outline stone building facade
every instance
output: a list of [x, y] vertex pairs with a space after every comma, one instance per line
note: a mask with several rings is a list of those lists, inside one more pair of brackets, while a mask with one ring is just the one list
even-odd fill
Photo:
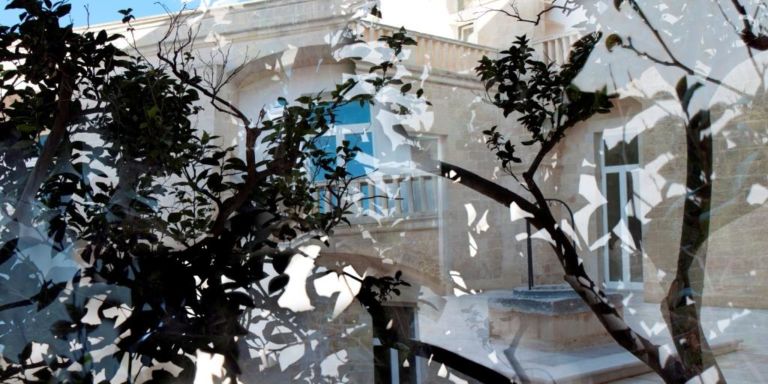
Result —
[[[492, 56], [509, 44], [512, 36], [525, 33], [531, 36], [538, 55], [561, 65], [579, 33], [573, 26], [579, 18], [554, 12], [546, 13], [538, 26], [514, 21], [502, 12], [477, 12], [486, 9], [504, 9], [506, 1], [430, 1], [414, 3], [395, 0], [381, 1], [382, 20], [350, 22], [354, 6], [348, 1], [289, 0], [285, 1], [253, 1], [213, 9], [196, 21], [200, 27], [197, 47], [203, 57], [222, 41], [230, 47], [231, 58], [216, 69], [228, 73], [237, 62], [246, 64], [224, 91], [225, 96], [253, 115], [280, 96], [290, 99], [328, 88], [350, 76], [367, 74], [371, 63], [338, 58], [339, 31], [353, 27], [366, 42], [397, 30], [391, 26], [405, 26], [418, 43], [404, 63], [408, 79], [419, 82], [432, 106], [426, 119], [406, 128], [409, 134], [428, 140], [439, 159], [453, 163], [514, 189], [517, 182], [499, 172], [480, 132], [497, 124], [513, 136], [524, 137], [512, 118], [506, 119], [484, 100], [485, 94], [472, 69], [483, 55]], [[658, 118], [657, 126], [637, 135], [635, 158], [621, 169], [605, 165], [602, 137], [635, 124], [636, 116], [653, 107], [654, 101], [630, 96], [619, 99], [617, 108], [574, 128], [543, 170], [543, 185], [551, 196], [565, 201], [576, 215], [584, 261], [592, 275], [612, 288], [644, 291], [646, 300], [659, 301], [675, 269], [681, 214], [681, 185], [684, 181], [684, 144], [673, 119]], [[407, 151], [396, 147], [391, 124], [374, 105], [366, 130], [372, 131], [373, 151], [386, 158], [391, 151], [399, 168], [387, 165], [367, 187], [391, 196], [374, 203], [387, 212], [355, 218], [351, 227], [338, 229], [330, 252], [361, 255], [386, 260], [420, 272], [416, 277], [438, 293], [451, 293], [456, 285], [451, 273], [459, 274], [470, 291], [505, 289], [526, 284], [524, 224], [510, 221], [508, 210], [465, 188], [409, 168]], [[762, 206], [765, 163], [764, 127], [760, 108], [752, 108], [748, 115], [735, 118], [728, 126], [736, 131], [731, 137], [716, 136], [716, 165], [715, 206], [728, 206], [715, 216], [709, 246], [707, 301], [714, 305], [766, 307], [761, 250], [765, 248], [758, 224], [767, 213]], [[635, 197], [640, 200], [656, 200], [642, 224], [642, 251], [612, 267], [605, 242], [609, 201], [599, 202], [603, 199]], [[534, 241], [534, 276], [537, 283], [560, 283], [560, 267], [545, 242]], [[164, 28], [165, 17], [141, 18], [133, 24], [137, 47], [149, 58]], [[198, 119], [199, 126], [221, 136], [224, 143], [238, 143], [238, 130], [225, 115], [207, 109]], [[532, 1], [517, 10], [525, 15], [536, 15], [545, 5]], [[118, 33], [126, 26], [115, 24], [105, 26]], [[663, 179], [661, 186], [648, 184]], [[428, 21], [419, 15], [432, 14]]]
[[[460, 166], [518, 192], [526, 193], [513, 178], [502, 173], [481, 132], [497, 124], [510, 138], [528, 139], [512, 118], [506, 119], [485, 98], [487, 94], [473, 71], [482, 55], [493, 56], [510, 44], [513, 36], [528, 33], [539, 56], [560, 65], [566, 60], [569, 47], [577, 39], [579, 15], [544, 14], [541, 24], [515, 23], [505, 13], [480, 11], [507, 7], [508, 0], [425, 1], [381, 0], [382, 20], [367, 17], [352, 20], [355, 8], [346, 0], [258, 0], [213, 9], [196, 21], [200, 27], [197, 48], [203, 58], [224, 42], [229, 48], [229, 61], [212, 63], [227, 76], [237, 64], [245, 64], [221, 94], [253, 117], [280, 97], [291, 100], [306, 94], [332, 89], [348, 77], [368, 75], [372, 63], [339, 56], [341, 31], [354, 31], [363, 42], [373, 42], [403, 25], [418, 43], [403, 62], [404, 79], [417, 83], [432, 106], [410, 122], [394, 121], [376, 105], [365, 111], [368, 118], [343, 132], [370, 135], [371, 176], [361, 186], [377, 197], [352, 218], [350, 227], [338, 227], [326, 255], [345, 259], [360, 273], [392, 273], [399, 269], [417, 288], [399, 300], [413, 306], [420, 297], [451, 296], [510, 289], [528, 284], [526, 228], [522, 220], [510, 221], [510, 210], [465, 187], [420, 171], [414, 164], [409, 145], [425, 145], [433, 157]], [[539, 176], [545, 195], [564, 201], [574, 214], [573, 223], [580, 254], [590, 275], [610, 290], [643, 295], [645, 301], [661, 302], [676, 269], [685, 185], [685, 142], [679, 116], [663, 111], [663, 96], [638, 94], [631, 84], [615, 89], [621, 95], [612, 111], [575, 126], [544, 162]], [[708, 246], [705, 305], [768, 308], [768, 264], [763, 261], [768, 244], [762, 225], [768, 215], [767, 160], [764, 97], [756, 97], [742, 113], [728, 117], [728, 108], [713, 108], [713, 122], [725, 117], [714, 139], [715, 174], [712, 225]], [[545, 240], [533, 239], [533, 278], [537, 284], [562, 284], [562, 269]], [[207, 108], [197, 119], [198, 126], [219, 136], [224, 144], [239, 144], [239, 130], [226, 115]], [[133, 25], [137, 48], [151, 58], [166, 21], [164, 17], [138, 19]], [[340, 330], [364, 319], [360, 309], [353, 306], [334, 323]], [[517, 10], [535, 17], [546, 4], [532, 0]], [[394, 127], [399, 124], [413, 140], [404, 143]], [[568, 209], [557, 205], [554, 212], [570, 223]], [[373, 347], [370, 333], [364, 333], [357, 344]], [[124, 32], [125, 25], [104, 25], [113, 32]], [[607, 82], [606, 77], [589, 73], [597, 81]], [[524, 165], [533, 154], [523, 153]], [[360, 370], [371, 369], [363, 361]]]

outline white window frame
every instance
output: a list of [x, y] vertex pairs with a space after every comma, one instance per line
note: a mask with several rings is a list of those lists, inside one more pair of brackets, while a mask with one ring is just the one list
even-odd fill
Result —
[[[631, 136], [627, 131], [612, 131], [608, 132], [604, 131], [601, 135], [599, 143], [599, 152], [601, 175], [601, 192], [606, 200], [608, 199], [607, 186], [607, 174], [616, 173], [619, 177], [619, 203], [626, 202], [628, 197], [627, 184], [627, 176], [633, 177], [633, 173], [641, 169], [640, 162], [641, 137], [638, 132]], [[605, 142], [608, 137], [619, 138], [625, 141], [630, 136], [637, 139], [638, 153], [638, 163], [633, 164], [605, 165]], [[602, 251], [603, 271], [603, 281], [608, 289], [639, 290], [643, 288], [643, 281], [637, 282], [631, 282], [630, 255], [624, 246], [620, 247], [622, 251], [622, 272], [621, 281], [610, 281], [610, 266], [609, 243], [607, 242]], [[628, 216], [624, 205], [620, 204], [620, 220], [624, 222], [620, 239], [631, 238], [630, 233], [622, 233], [628, 229]], [[608, 206], [607, 201], [601, 215], [602, 225], [604, 230], [601, 236], [609, 236], [613, 228], [608, 227]], [[640, 180], [634, 179], [633, 184], [635, 191], [640, 187], [636, 184]]]
[[[474, 23], [469, 23], [457, 27], [458, 40], [465, 42], [470, 42], [471, 35], [472, 36], [475, 32], [474, 27]], [[469, 31], [469, 33], [465, 32]]]
[[478, 5], [476, 0], [456, 0], [456, 8], [457, 12], [462, 12]]

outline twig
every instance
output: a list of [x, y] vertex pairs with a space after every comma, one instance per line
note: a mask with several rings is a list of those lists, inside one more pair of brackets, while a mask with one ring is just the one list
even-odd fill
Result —
[[521, 15], [517, 7], [516, 1], [509, 3], [512, 12], [507, 11], [502, 8], [498, 9], [486, 8], [487, 10], [480, 15], [483, 16], [490, 12], [499, 12], [511, 17], [521, 22], [529, 23], [535, 25], [539, 25], [543, 16], [548, 13], [554, 10], [561, 10], [566, 15], [567, 15], [576, 10], [578, 6], [574, 0], [567, 0], [561, 5], [557, 4], [558, 0], [553, 0], [546, 8], [538, 12], [534, 18], [526, 18]]

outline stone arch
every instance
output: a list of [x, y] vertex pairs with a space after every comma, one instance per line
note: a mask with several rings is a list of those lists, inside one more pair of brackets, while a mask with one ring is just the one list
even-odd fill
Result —
[[364, 273], [373, 274], [376, 276], [392, 276], [399, 271], [402, 273], [401, 279], [409, 283], [416, 288], [420, 286], [428, 287], [434, 292], [441, 292], [445, 291], [445, 282], [438, 276], [434, 276], [426, 274], [422, 270], [406, 265], [401, 264], [385, 263], [383, 259], [373, 256], [356, 253], [330, 252], [321, 252], [317, 260], [317, 265], [329, 268], [336, 268], [341, 265], [352, 265], [358, 273]]

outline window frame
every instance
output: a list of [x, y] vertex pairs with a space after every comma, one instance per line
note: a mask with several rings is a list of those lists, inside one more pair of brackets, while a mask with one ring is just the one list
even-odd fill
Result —
[[[633, 191], [627, 191], [626, 177], [633, 177], [633, 173], [642, 169], [642, 130], [621, 127], [621, 129], [607, 129], [602, 131], [599, 136], [599, 146], [598, 150], [601, 182], [600, 191], [606, 200], [608, 199], [607, 182], [608, 174], [617, 174], [619, 179], [619, 203], [628, 201], [628, 194], [639, 188], [639, 185], [633, 185]], [[645, 281], [641, 263], [641, 281], [631, 281], [631, 264], [629, 252], [621, 245], [621, 281], [610, 281], [610, 254], [609, 245], [607, 241], [601, 251], [603, 281], [608, 288], [613, 289], [634, 291], [642, 289]], [[606, 165], [606, 142], [609, 138], [613, 140], [617, 138], [627, 144], [635, 140], [637, 144], [637, 162], [612, 165]], [[600, 219], [603, 230], [601, 236], [610, 236], [613, 229], [608, 227], [608, 203], [603, 205]], [[620, 205], [620, 220], [627, 220], [622, 230], [628, 227], [628, 221], [625, 210], [625, 205]], [[631, 235], [624, 233], [619, 238]]]
[[472, 36], [475, 32], [474, 27], [474, 23], [467, 23], [457, 27], [457, 39], [463, 42], [469, 43]]
[[[372, 128], [372, 113], [369, 106], [369, 118], [367, 123], [340, 124], [336, 123], [329, 125], [329, 129], [322, 135], [317, 137], [326, 137], [335, 136], [336, 145], [334, 146], [334, 150], [343, 144], [343, 140], [347, 134], [361, 134], [364, 138], [369, 132], [372, 150], [371, 149], [372, 155], [375, 154], [375, 134]], [[344, 165], [340, 163], [340, 159], [337, 153], [333, 153], [336, 157], [336, 162], [337, 166]], [[309, 168], [311, 170], [313, 166], [310, 159]], [[322, 183], [324, 182], [315, 180], [316, 183]], [[370, 171], [365, 174], [371, 173]]]

